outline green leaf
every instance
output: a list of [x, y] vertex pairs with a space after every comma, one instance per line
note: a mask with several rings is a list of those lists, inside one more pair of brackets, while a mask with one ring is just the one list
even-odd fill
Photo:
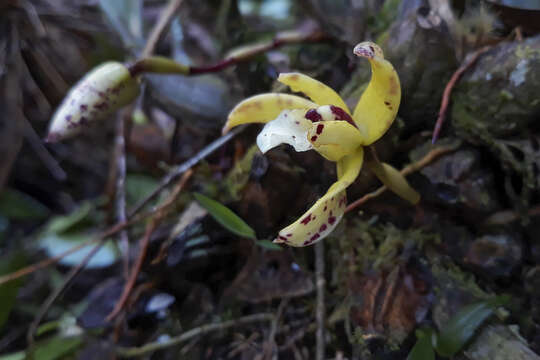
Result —
[[76, 349], [82, 342], [81, 337], [75, 337], [65, 338], [55, 337], [43, 343], [40, 343], [36, 349], [34, 355], [34, 359], [45, 360], [55, 360], [60, 358]]
[[26, 194], [13, 189], [5, 189], [0, 194], [0, 214], [1, 214], [10, 219], [17, 220], [38, 220], [46, 218], [50, 211], [42, 204], [32, 197]]
[[[22, 279], [17, 279], [0, 285], [0, 330], [3, 328], [15, 303], [18, 290], [22, 283]], [[22, 267], [25, 262], [22, 254], [17, 254], [10, 259], [2, 259], [0, 262], [0, 275], [4, 275], [12, 272]]]
[[268, 240], [259, 240], [254, 243], [257, 245], [270, 250], [276, 250], [280, 251], [284, 249], [279, 245]]
[[406, 360], [435, 360], [435, 354], [431, 340], [431, 336], [424, 336], [419, 338], [409, 354]]
[[[40, 360], [56, 360], [61, 358], [74, 350], [82, 344], [82, 339], [79, 337], [71, 337], [65, 338], [59, 337], [55, 337], [42, 342], [38, 343], [34, 351], [33, 359]], [[27, 358], [26, 353], [22, 351], [17, 352], [0, 356], [0, 360], [23, 360]]]
[[474, 333], [487, 318], [491, 316], [496, 308], [506, 303], [509, 299], [507, 296], [501, 296], [491, 299], [482, 301], [468, 305], [459, 310], [450, 320], [445, 327], [441, 330], [437, 339], [436, 350], [439, 355], [449, 357], [455, 355], [472, 337]]
[[85, 202], [78, 208], [68, 215], [62, 216], [57, 216], [52, 219], [49, 223], [47, 227], [47, 231], [53, 233], [60, 234], [72, 229], [84, 219], [88, 216], [93, 208], [92, 204], [88, 202]]
[[126, 197], [128, 208], [138, 203], [149, 195], [158, 187], [159, 181], [152, 177], [146, 175], [138, 174], [127, 174], [126, 179]]
[[233, 212], [229, 209], [221, 204], [199, 193], [194, 193], [194, 196], [201, 206], [206, 209], [215, 220], [228, 230], [240, 236], [253, 239], [256, 239], [255, 231]]
[[[59, 255], [75, 246], [89, 241], [96, 236], [89, 233], [75, 233], [71, 232], [66, 234], [61, 234], [47, 233], [39, 239], [39, 244], [47, 253], [48, 257], [54, 257]], [[113, 245], [109, 242], [103, 246], [92, 258], [88, 263], [86, 268], [102, 268], [112, 265], [117, 259], [117, 254]], [[75, 266], [79, 264], [93, 248], [96, 244], [92, 244], [64, 257], [59, 261], [62, 265], [71, 266]]]
[[0, 356], [0, 360], [23, 360], [26, 358], [26, 354], [22, 351], [19, 351], [19, 352], [8, 354]]

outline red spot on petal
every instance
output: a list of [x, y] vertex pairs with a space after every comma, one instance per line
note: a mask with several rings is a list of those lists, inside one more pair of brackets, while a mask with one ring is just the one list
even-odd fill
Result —
[[306, 225], [312, 220], [311, 218], [311, 214], [308, 215], [302, 220], [301, 221], [302, 224]]
[[356, 127], [356, 125], [350, 115], [343, 109], [339, 107], [331, 105], [330, 108], [331, 112], [335, 115], [336, 120], [342, 120], [347, 122], [355, 127]]
[[287, 235], [286, 233], [286, 237], [292, 237], [293, 234], [292, 233], [288, 233]]
[[335, 223], [336, 219], [336, 217], [332, 216], [331, 215], [328, 219], [328, 223], [331, 225], [333, 225]]
[[326, 211], [327, 210], [327, 206], [325, 204], [325, 208], [324, 206], [323, 211]]
[[322, 120], [322, 116], [318, 113], [316, 109], [311, 109], [307, 111], [305, 115], [305, 118], [313, 122], [317, 122]]
[[301, 123], [299, 121], [295, 121], [295, 124], [299, 125]]
[[86, 104], [81, 104], [80, 107], [81, 112], [83, 112], [87, 111], [88, 107]]
[[312, 141], [310, 142], [315, 142], [317, 140], [317, 136], [315, 135], [313, 136], [312, 136], [310, 140]]
[[312, 242], [319, 238], [321, 236], [319, 235], [321, 234], [317, 233], [315, 234], [310, 238], [310, 242]]
[[321, 226], [319, 230], [321, 232], [325, 231], [327, 229], [327, 225], [325, 224], [321, 225]]
[[319, 124], [318, 126], [317, 124], [316, 132], [319, 136], [321, 134], [323, 129], [324, 129], [324, 125], [323, 124]]

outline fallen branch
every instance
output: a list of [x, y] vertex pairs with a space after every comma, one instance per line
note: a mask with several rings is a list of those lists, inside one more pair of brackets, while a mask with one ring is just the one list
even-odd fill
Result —
[[209, 324], [198, 327], [185, 332], [183, 334], [173, 337], [166, 341], [149, 343], [141, 347], [134, 347], [130, 348], [120, 347], [116, 349], [117, 356], [125, 358], [138, 357], [145, 355], [174, 346], [198, 336], [204, 335], [213, 331], [224, 330], [229, 328], [254, 322], [271, 321], [275, 318], [273, 314], [262, 313], [264, 314], [258, 314], [246, 316], [235, 320], [231, 320], [216, 324]]

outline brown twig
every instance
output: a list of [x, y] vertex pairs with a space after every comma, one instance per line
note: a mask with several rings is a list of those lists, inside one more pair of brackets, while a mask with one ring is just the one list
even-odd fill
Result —
[[474, 65], [481, 55], [489, 50], [494, 46], [489, 45], [481, 48], [477, 50], [473, 53], [467, 62], [463, 64], [456, 70], [447, 84], [444, 91], [438, 116], [433, 133], [432, 138], [432, 143], [435, 143], [437, 140], [443, 124], [445, 120], [450, 100], [451, 94], [457, 82], [465, 72]]
[[149, 56], [153, 53], [156, 46], [163, 33], [163, 32], [166, 27], [171, 21], [173, 17], [179, 8], [183, 1], [184, 0], [171, 0], [168, 5], [166, 9], [161, 13], [159, 18], [157, 22], [151, 31], [150, 35], [142, 52], [141, 57], [145, 58]]
[[316, 338], [316, 360], [325, 360], [325, 315], [326, 311], [325, 306], [325, 277], [324, 242], [320, 241], [315, 244], [315, 262], [317, 298], [316, 305], [316, 321], [317, 325]]
[[149, 214], [142, 215], [136, 219], [125, 222], [116, 224], [110, 228], [106, 230], [100, 235], [85, 242], [75, 246], [56, 256], [33, 264], [13, 272], [0, 277], [0, 285], [14, 280], [30, 274], [56, 263], [65, 257], [82, 249], [83, 248], [100, 241], [115, 234], [125, 228], [134, 223], [142, 218], [149, 216]]
[[198, 336], [204, 335], [213, 331], [224, 330], [229, 328], [254, 322], [271, 321], [275, 318], [273, 314], [264, 313], [245, 316], [235, 320], [231, 320], [216, 324], [209, 324], [194, 328], [179, 335], [171, 338], [166, 341], [149, 343], [141, 347], [127, 348], [119, 347], [116, 351], [117, 355], [123, 358], [138, 357], [152, 353], [156, 351], [172, 347]]
[[47, 298], [40, 308], [29, 327], [27, 333], [27, 344], [31, 354], [34, 344], [34, 335], [38, 326], [54, 302], [69, 285], [74, 278], [81, 272], [93, 257], [101, 248], [105, 243], [105, 238], [102, 238], [77, 266], [71, 269], [69, 273], [66, 276], [62, 284], [53, 291]]
[[172, 73], [180, 73], [186, 76], [213, 73], [221, 71], [228, 67], [250, 60], [254, 57], [280, 47], [295, 44], [313, 42], [320, 42], [328, 38], [322, 31], [314, 27], [290, 32], [284, 32], [278, 33], [272, 40], [244, 46], [234, 52], [216, 64], [204, 66], [190, 66], [177, 63], [174, 66], [174, 61], [167, 62], [168, 67], [156, 67], [148, 56], [144, 56], [133, 64], [129, 66], [130, 73], [135, 76], [145, 72]]
[[[458, 147], [455, 145], [451, 145], [433, 149], [429, 152], [421, 159], [403, 168], [400, 172], [404, 177], [419, 170], [436, 160], [439, 157], [445, 154], [455, 151]], [[345, 212], [349, 212], [362, 205], [371, 199], [379, 196], [387, 190], [387, 186], [381, 186], [376, 190], [372, 192], [367, 194], [348, 205]]]
[[146, 228], [145, 234], [141, 239], [139, 246], [139, 255], [135, 264], [125, 285], [121, 296], [111, 313], [107, 316], [106, 320], [110, 321], [117, 316], [124, 307], [136, 282], [139, 273], [146, 257], [147, 250], [151, 235], [167, 214], [167, 210], [174, 202], [191, 177], [193, 172], [190, 168], [182, 177], [171, 193], [168, 199], [160, 206], [156, 212], [156, 214]]
[[262, 357], [268, 359], [273, 359], [275, 354], [278, 350], [275, 340], [275, 338], [278, 328], [279, 322], [284, 312], [284, 311], [288, 304], [289, 300], [287, 297], [281, 300], [279, 305], [274, 318], [271, 323], [270, 331], [268, 337], [268, 338], [263, 347], [264, 356]]

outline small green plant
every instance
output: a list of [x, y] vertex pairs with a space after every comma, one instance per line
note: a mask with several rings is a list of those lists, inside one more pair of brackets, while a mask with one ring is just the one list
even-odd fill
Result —
[[442, 357], [451, 357], [457, 354], [471, 339], [476, 331], [482, 324], [487, 319], [492, 315], [496, 308], [503, 305], [510, 299], [506, 296], [499, 296], [492, 299], [481, 301], [465, 306], [456, 313], [439, 333], [430, 328], [416, 330], [417, 342], [409, 354], [406, 360], [428, 360], [435, 359], [435, 352]]

